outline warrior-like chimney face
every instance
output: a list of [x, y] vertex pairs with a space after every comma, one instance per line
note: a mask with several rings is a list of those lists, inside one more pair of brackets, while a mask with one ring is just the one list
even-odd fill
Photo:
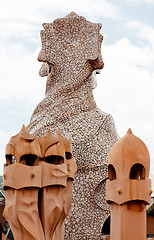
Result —
[[122, 138], [117, 141], [112, 148], [108, 160], [108, 173], [109, 179], [107, 182], [108, 193], [107, 194], [107, 201], [109, 202], [113, 201], [119, 204], [133, 200], [142, 200], [147, 203], [151, 202], [150, 201], [151, 187], [149, 176], [150, 164], [150, 159], [148, 150], [146, 146], [140, 138], [136, 137], [132, 132], [130, 128], [126, 135]]
[[12, 137], [6, 147], [6, 161], [7, 165], [13, 164], [15, 162], [20, 163], [31, 166], [36, 165], [38, 164], [38, 160], [41, 155], [41, 149], [38, 140], [36, 136], [32, 136], [26, 129], [24, 125], [23, 126], [20, 132], [16, 135]]
[[73, 67], [74, 71], [81, 71], [87, 61], [94, 61], [94, 69], [103, 68], [104, 63], [102, 59], [101, 52], [101, 45], [103, 38], [100, 33], [101, 24], [92, 23], [86, 20], [84, 17], [80, 16], [73, 12], [70, 13], [70, 14], [63, 18], [56, 19], [53, 23], [47, 23], [43, 24], [44, 30], [41, 31], [42, 48], [38, 58], [39, 61], [45, 62], [52, 65], [64, 65], [65, 67], [69, 66], [69, 68]]
[[[117, 177], [115, 178], [119, 179], [121, 178], [134, 179], [140, 179], [147, 178], [149, 177], [150, 165], [150, 158], [148, 150], [146, 146], [143, 141], [134, 135], [133, 134], [131, 130], [129, 129], [126, 135], [118, 141], [116, 142], [111, 151], [109, 157], [108, 161], [109, 167], [109, 173], [112, 165], [112, 168], [114, 168]], [[141, 176], [139, 176], [139, 171], [140, 173]]]

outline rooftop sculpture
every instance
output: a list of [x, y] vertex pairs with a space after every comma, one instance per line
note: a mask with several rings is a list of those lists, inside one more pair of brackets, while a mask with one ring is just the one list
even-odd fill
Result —
[[[67, 139], [61, 136], [59, 132], [53, 136], [49, 129], [45, 135], [39, 138], [28, 133], [24, 126], [19, 133], [11, 138], [6, 148], [6, 163], [4, 167], [4, 186], [6, 197], [4, 213], [4, 217], [8, 220], [10, 226], [15, 240], [60, 240], [64, 239], [64, 220], [70, 210], [72, 197], [72, 183], [77, 167], [71, 151], [71, 142]], [[69, 159], [65, 158], [69, 155]]]
[[151, 188], [151, 180], [149, 179], [150, 163], [150, 158], [148, 150], [146, 146], [142, 140], [137, 137], [132, 133], [131, 129], [129, 129], [126, 135], [115, 143], [110, 152], [108, 162], [108, 166], [109, 180], [107, 180], [106, 198], [108, 203], [111, 205], [111, 240], [146, 240], [146, 205], [150, 204], [152, 191]]
[[53, 133], [59, 128], [62, 135], [71, 140], [72, 144], [73, 156], [75, 157], [78, 167], [75, 180], [73, 184], [72, 202], [72, 206], [68, 216], [65, 222], [65, 239], [102, 239], [102, 226], [104, 222], [109, 215], [109, 208], [106, 203], [105, 198], [105, 186], [107, 175], [107, 159], [110, 149], [118, 138], [113, 119], [111, 115], [103, 112], [97, 108], [93, 95], [94, 82], [93, 77], [95, 71], [102, 69], [104, 65], [101, 54], [101, 45], [103, 38], [100, 33], [101, 24], [93, 23], [88, 21], [82, 17], [73, 12], [63, 18], [56, 19], [53, 23], [47, 23], [43, 24], [44, 30], [41, 31], [42, 47], [41, 51], [38, 57], [39, 61], [44, 62], [40, 71], [40, 75], [47, 76], [46, 92], [46, 96], [38, 105], [34, 111], [27, 129], [31, 134], [40, 137], [44, 135], [49, 126]]

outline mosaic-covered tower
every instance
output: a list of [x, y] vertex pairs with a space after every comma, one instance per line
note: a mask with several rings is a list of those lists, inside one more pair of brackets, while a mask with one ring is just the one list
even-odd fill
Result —
[[92, 23], [73, 12], [63, 18], [57, 19], [52, 23], [43, 24], [44, 30], [41, 30], [42, 48], [37, 60], [44, 62], [43, 66], [39, 73], [43, 76], [47, 74], [46, 94], [45, 98], [38, 105], [34, 111], [31, 118], [30, 123], [27, 129], [31, 134], [35, 134], [40, 137], [47, 131], [48, 127], [54, 132], [59, 129], [62, 135], [71, 140], [73, 151], [73, 155], [77, 161], [78, 169], [73, 186], [73, 194], [72, 207], [68, 216], [65, 222], [65, 239], [102, 239], [102, 226], [109, 214], [109, 209], [105, 200], [105, 186], [107, 175], [107, 159], [110, 149], [117, 139], [117, 134], [112, 116], [103, 112], [97, 108], [93, 95], [93, 78], [94, 72], [98, 69], [102, 69], [104, 65], [101, 54], [101, 45], [103, 37], [100, 35], [101, 24]]

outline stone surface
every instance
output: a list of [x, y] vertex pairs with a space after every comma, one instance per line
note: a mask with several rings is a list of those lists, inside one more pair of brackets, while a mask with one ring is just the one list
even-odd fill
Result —
[[72, 12], [64, 18], [56, 19], [53, 23], [43, 24], [44, 28], [41, 32], [42, 48], [38, 60], [44, 62], [40, 71], [40, 75], [47, 76], [46, 95], [44, 99], [40, 102], [34, 111], [27, 129], [32, 135], [43, 136], [49, 127], [54, 134], [59, 129], [62, 135], [71, 140], [73, 155], [77, 161], [78, 168], [73, 185], [72, 206], [69, 215], [65, 221], [65, 239], [69, 240], [90, 239], [102, 239], [101, 232], [103, 223], [109, 214], [109, 208], [105, 200], [105, 186], [107, 175], [107, 159], [110, 149], [116, 141], [118, 137], [113, 119], [111, 115], [103, 112], [97, 108], [93, 95], [94, 82], [93, 79], [93, 73], [98, 69], [102, 69], [104, 65], [101, 54], [101, 43], [103, 38], [100, 33], [101, 24], [92, 23]]

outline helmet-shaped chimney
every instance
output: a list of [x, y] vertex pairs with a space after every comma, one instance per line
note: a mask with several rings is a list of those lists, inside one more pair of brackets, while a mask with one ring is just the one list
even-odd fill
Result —
[[111, 240], [137, 240], [135, 239], [146, 240], [146, 205], [151, 203], [151, 180], [149, 179], [150, 163], [150, 158], [148, 150], [146, 146], [142, 140], [134, 135], [130, 128], [126, 135], [117, 141], [112, 148], [109, 155], [108, 162], [108, 175], [109, 179], [107, 181], [106, 200], [111, 206]]

